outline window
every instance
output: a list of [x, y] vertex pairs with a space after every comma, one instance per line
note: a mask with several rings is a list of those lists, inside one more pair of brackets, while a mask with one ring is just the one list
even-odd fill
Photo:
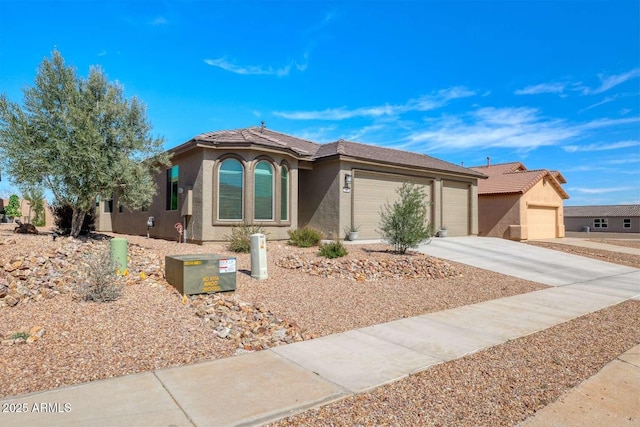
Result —
[[273, 167], [266, 161], [260, 161], [256, 166], [254, 174], [254, 220], [274, 220], [273, 209], [273, 204], [274, 196], [273, 185], [274, 181], [273, 176]]
[[223, 161], [219, 169], [218, 176], [218, 218], [222, 220], [243, 220], [243, 169], [242, 165], [238, 160], [232, 159], [228, 159]]
[[594, 218], [593, 223], [594, 228], [607, 228], [608, 226], [608, 219], [606, 218]]
[[289, 172], [287, 166], [282, 166], [281, 173], [281, 212], [280, 219], [283, 221], [287, 221], [289, 218], [288, 210], [289, 208]]
[[178, 183], [179, 169], [177, 165], [167, 170], [167, 176], [166, 199], [166, 210], [178, 210]]
[[630, 218], [627, 218], [623, 219], [623, 228], [631, 228], [631, 220]]
[[110, 195], [112, 196], [108, 199], [104, 200], [104, 212], [107, 213], [112, 213], [113, 211], [113, 195]]
[[119, 213], [123, 213], [124, 211], [124, 206], [121, 204], [119, 204], [118, 209]]

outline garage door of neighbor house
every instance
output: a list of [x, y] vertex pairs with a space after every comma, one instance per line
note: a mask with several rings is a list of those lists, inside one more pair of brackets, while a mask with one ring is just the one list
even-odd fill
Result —
[[556, 238], [556, 208], [552, 207], [533, 207], [529, 206], [527, 210], [528, 239], [533, 239]]
[[[392, 203], [399, 198], [395, 190], [405, 182], [413, 182], [425, 186], [424, 190], [427, 202], [431, 202], [431, 186], [432, 180], [424, 178], [410, 177], [399, 175], [370, 172], [355, 171], [353, 179], [353, 212], [354, 224], [360, 227], [359, 234], [359, 239], [368, 239], [381, 238], [378, 232], [380, 219], [380, 213], [387, 202]], [[428, 219], [431, 220], [431, 214]]]
[[469, 234], [470, 223], [469, 219], [470, 215], [469, 203], [470, 199], [470, 187], [468, 183], [463, 183], [451, 181], [443, 181], [442, 192], [442, 225], [447, 226], [448, 231], [448, 235], [455, 236], [464, 236]]

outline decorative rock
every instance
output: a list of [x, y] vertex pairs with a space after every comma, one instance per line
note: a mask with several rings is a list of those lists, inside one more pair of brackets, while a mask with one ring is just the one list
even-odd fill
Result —
[[3, 300], [6, 305], [12, 307], [18, 304], [19, 300], [15, 297], [13, 295], [9, 295], [3, 298]]

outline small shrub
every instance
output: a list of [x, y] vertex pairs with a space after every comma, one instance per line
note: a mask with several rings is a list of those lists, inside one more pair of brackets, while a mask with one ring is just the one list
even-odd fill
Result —
[[229, 250], [239, 253], [250, 253], [250, 235], [258, 233], [268, 235], [265, 231], [262, 225], [253, 225], [243, 222], [241, 225], [233, 226], [231, 235], [225, 236], [225, 240], [229, 242]]
[[7, 206], [5, 209], [5, 215], [8, 217], [21, 218], [22, 214], [20, 210], [20, 201], [17, 195], [12, 195], [9, 197], [9, 201]]
[[112, 260], [108, 249], [96, 254], [90, 254], [85, 258], [84, 273], [86, 277], [86, 281], [76, 286], [76, 294], [82, 299], [86, 301], [105, 302], [117, 300], [121, 296], [123, 287], [122, 278], [116, 274], [117, 267], [116, 263]]
[[12, 335], [11, 338], [11, 339], [15, 340], [16, 339], [25, 339], [25, 340], [29, 338], [29, 334], [25, 332], [21, 331], [22, 332], [17, 332]]
[[288, 243], [291, 245], [305, 248], [306, 247], [310, 247], [318, 245], [318, 244], [322, 238], [322, 233], [319, 231], [310, 227], [305, 227], [301, 229], [293, 230], [288, 232], [290, 239]]
[[388, 241], [394, 248], [397, 253], [404, 254], [408, 248], [415, 248], [421, 243], [429, 239], [433, 234], [433, 227], [428, 221], [428, 204], [425, 200], [426, 196], [422, 187], [415, 184], [405, 183], [397, 190], [400, 199], [392, 204], [387, 203], [384, 207], [380, 215], [380, 231], [384, 239]]
[[319, 255], [331, 259], [346, 256], [348, 253], [346, 249], [342, 243], [338, 241], [322, 244], [320, 247]]

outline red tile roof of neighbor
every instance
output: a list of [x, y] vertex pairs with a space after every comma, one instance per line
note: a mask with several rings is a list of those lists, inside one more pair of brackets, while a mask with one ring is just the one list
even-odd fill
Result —
[[485, 195], [508, 194], [524, 194], [541, 180], [546, 179], [557, 189], [563, 199], [568, 199], [569, 196], [562, 187], [561, 184], [566, 182], [563, 176], [557, 171], [549, 171], [545, 169], [535, 170], [527, 170], [525, 166], [519, 162], [508, 163], [473, 167], [470, 168], [487, 176], [489, 178], [478, 182], [478, 195]]
[[188, 149], [192, 144], [197, 143], [214, 146], [255, 145], [288, 150], [293, 152], [303, 159], [312, 161], [329, 158], [333, 156], [346, 156], [359, 159], [404, 166], [411, 166], [461, 174], [481, 178], [486, 178], [482, 173], [423, 154], [342, 140], [325, 144], [320, 144], [271, 130], [264, 127], [250, 127], [250, 128], [209, 132], [198, 135], [191, 140], [171, 150], [177, 152]]
[[640, 217], [640, 205], [636, 204], [637, 205], [610, 205], [588, 206], [564, 206], [564, 216], [567, 217]]

